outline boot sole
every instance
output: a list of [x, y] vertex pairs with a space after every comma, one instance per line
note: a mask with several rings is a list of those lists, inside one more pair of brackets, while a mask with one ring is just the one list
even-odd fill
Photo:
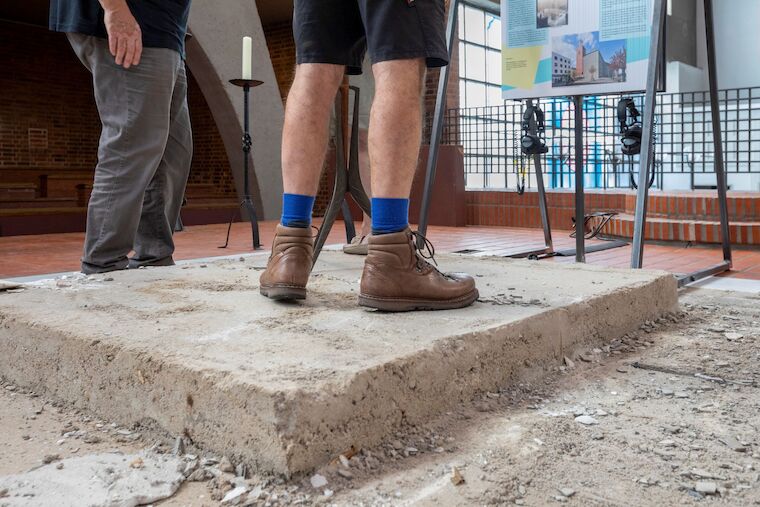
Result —
[[361, 306], [389, 312], [405, 312], [419, 310], [446, 310], [463, 308], [469, 306], [478, 299], [479, 293], [476, 288], [473, 291], [456, 299], [443, 301], [390, 298], [378, 298], [361, 294], [359, 296], [359, 305]]
[[262, 286], [260, 289], [260, 294], [273, 300], [301, 300], [306, 299], [306, 289], [304, 288], [283, 286], [276, 286], [266, 287]]

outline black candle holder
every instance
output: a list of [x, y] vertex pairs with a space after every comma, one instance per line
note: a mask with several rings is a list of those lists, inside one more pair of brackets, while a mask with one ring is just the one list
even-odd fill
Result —
[[[244, 104], [244, 122], [242, 144], [243, 157], [244, 195], [236, 213], [242, 208], [245, 210], [249, 218], [252, 230], [252, 241], [254, 250], [261, 248], [259, 229], [254, 206], [252, 201], [250, 189], [249, 166], [249, 157], [252, 142], [249, 130], [249, 93], [251, 88], [259, 86], [264, 83], [262, 81], [250, 79], [233, 79], [228, 82], [234, 85], [243, 88]], [[235, 214], [230, 221], [228, 228], [226, 242], [221, 248], [225, 248], [228, 246], [230, 233]]]

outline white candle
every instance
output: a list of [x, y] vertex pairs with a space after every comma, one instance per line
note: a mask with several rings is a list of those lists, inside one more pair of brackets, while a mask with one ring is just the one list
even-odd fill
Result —
[[242, 78], [249, 80], [252, 78], [252, 71], [251, 67], [252, 63], [252, 39], [248, 36], [243, 37], [242, 54]]

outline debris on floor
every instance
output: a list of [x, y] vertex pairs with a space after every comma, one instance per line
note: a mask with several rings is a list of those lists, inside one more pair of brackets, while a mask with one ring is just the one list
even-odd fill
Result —
[[0, 490], [5, 495], [0, 504], [11, 506], [27, 506], [32, 505], [66, 507], [75, 507], [84, 505], [129, 507], [151, 503], [167, 498], [175, 493], [185, 479], [178, 469], [182, 463], [179, 458], [153, 453], [145, 453], [138, 455], [127, 455], [120, 453], [102, 453], [62, 459], [58, 455], [46, 456], [43, 460], [43, 465], [24, 473], [0, 477]]
[[[378, 446], [364, 447], [358, 442], [315, 471], [289, 477], [263, 474], [231, 452], [223, 457], [198, 450], [189, 437], [159, 436], [149, 426], [123, 427], [54, 402], [0, 378], [0, 416], [8, 430], [0, 434], [0, 457], [0, 474], [17, 474], [34, 467], [48, 474], [73, 474], [72, 457], [116, 448], [122, 451], [113, 473], [142, 475], [154, 469], [153, 459], [167, 460], [168, 476], [178, 480], [177, 490], [156, 506], [165, 507], [324, 505], [373, 507], [403, 505], [444, 507], [526, 505], [636, 505], [760, 505], [760, 346], [760, 299], [710, 290], [692, 290], [681, 294], [682, 311], [644, 324], [641, 329], [605, 345], [561, 351], [552, 365], [541, 367], [504, 390], [495, 387], [424, 425], [406, 424]], [[0, 478], [0, 505], [32, 505], [39, 497], [18, 497], [8, 475]], [[89, 470], [77, 480], [86, 485], [84, 478], [109, 476], [102, 467], [99, 476]], [[114, 505], [95, 499], [87, 504]]]

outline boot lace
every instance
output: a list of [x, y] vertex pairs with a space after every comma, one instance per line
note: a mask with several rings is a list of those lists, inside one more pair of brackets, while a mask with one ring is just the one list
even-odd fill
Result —
[[412, 241], [417, 259], [417, 269], [421, 270], [430, 265], [429, 260], [434, 265], [436, 270], [440, 272], [437, 268], [438, 265], [434, 257], [435, 255], [435, 249], [433, 244], [423, 235], [417, 231], [411, 231]]

